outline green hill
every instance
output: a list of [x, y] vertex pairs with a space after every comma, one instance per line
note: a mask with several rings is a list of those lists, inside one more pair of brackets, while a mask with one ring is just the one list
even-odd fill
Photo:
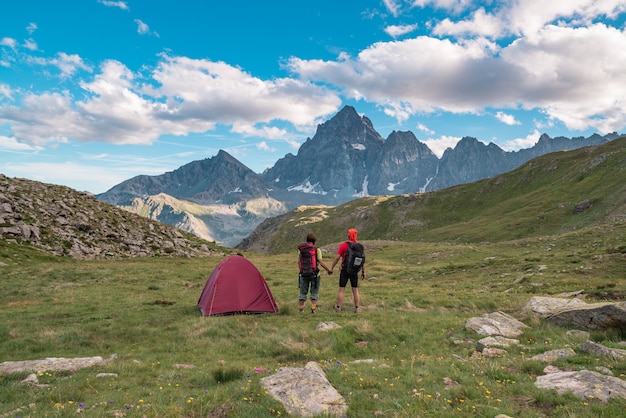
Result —
[[548, 154], [528, 162], [514, 171], [486, 180], [427, 193], [387, 197], [369, 197], [358, 199], [337, 207], [301, 207], [287, 214], [265, 220], [239, 248], [273, 254], [289, 251], [309, 232], [315, 232], [322, 243], [343, 241], [347, 229], [353, 227], [359, 229], [359, 240], [392, 240], [410, 242], [449, 242], [458, 243], [497, 242], [571, 232], [589, 226], [626, 220], [626, 136], [604, 145]]

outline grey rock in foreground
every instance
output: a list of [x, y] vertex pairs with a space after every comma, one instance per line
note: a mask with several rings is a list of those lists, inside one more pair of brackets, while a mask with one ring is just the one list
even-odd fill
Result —
[[289, 414], [295, 416], [310, 417], [320, 415], [338, 417], [347, 417], [347, 411], [348, 407], [343, 397], [328, 381], [321, 367], [316, 362], [308, 362], [304, 368], [292, 368], [288, 367], [280, 368], [278, 372], [272, 375], [262, 378], [260, 382], [274, 398], [281, 402]]
[[579, 299], [549, 298], [551, 297], [532, 297], [524, 309], [529, 314], [556, 324], [562, 326], [570, 326], [583, 327], [589, 329], [626, 329], [626, 302], [613, 302], [587, 303]]
[[610, 398], [614, 398], [618, 397], [626, 399], [626, 382], [618, 378], [610, 376], [606, 376], [592, 371], [583, 370], [581, 371], [562, 371], [537, 377], [535, 384], [537, 387], [545, 389], [554, 389], [560, 394], [569, 392], [581, 398], [592, 399], [598, 399], [603, 402], [607, 402]]
[[523, 333], [523, 329], [527, 327], [526, 325], [511, 316], [501, 312], [494, 312], [478, 317], [471, 318], [465, 322], [465, 328], [473, 330], [479, 334], [491, 336], [497, 335], [509, 338], [514, 338], [519, 336]]

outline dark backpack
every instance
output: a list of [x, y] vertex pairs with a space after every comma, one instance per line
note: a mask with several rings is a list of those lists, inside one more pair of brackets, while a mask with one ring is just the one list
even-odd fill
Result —
[[345, 259], [343, 267], [349, 275], [350, 274], [357, 273], [362, 267], [365, 262], [365, 256], [364, 249], [363, 245], [357, 242], [347, 242], [348, 248]]
[[317, 265], [317, 247], [310, 243], [306, 243], [298, 245], [299, 255], [299, 263], [300, 275], [304, 277], [314, 277], [318, 275], [319, 269]]

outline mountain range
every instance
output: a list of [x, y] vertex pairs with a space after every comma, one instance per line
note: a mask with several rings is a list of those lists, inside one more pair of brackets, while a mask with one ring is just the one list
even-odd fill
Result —
[[[623, 231], [626, 227], [626, 136], [602, 145], [561, 152], [550, 153], [531, 160], [511, 171], [490, 178], [424, 193], [407, 194], [398, 196], [375, 196], [359, 198], [337, 206], [301, 207], [279, 216], [266, 219], [236, 248], [257, 253], [276, 254], [293, 252], [298, 243], [310, 232], [314, 232], [323, 251], [334, 252], [349, 228], [357, 228], [359, 240], [379, 249], [394, 243], [420, 243], [427, 247], [432, 243], [438, 243], [437, 251], [445, 252], [447, 247], [468, 244], [477, 247], [502, 242], [518, 247], [520, 259], [528, 261], [527, 242], [545, 242], [544, 252], [548, 253], [556, 247], [562, 250], [567, 237], [577, 236], [577, 240], [587, 241], [583, 245], [590, 253], [601, 247], [609, 253], [626, 254], [626, 244]], [[572, 264], [580, 263], [579, 253], [571, 252]], [[407, 269], [413, 256], [409, 250], [406, 255]]]
[[487, 145], [475, 138], [465, 137], [439, 158], [411, 132], [394, 131], [385, 139], [375, 129], [370, 119], [357, 113], [353, 107], [346, 106], [329, 120], [319, 125], [313, 138], [307, 138], [296, 154], [287, 154], [263, 173], [255, 173], [225, 151], [221, 151], [214, 157], [189, 163], [173, 171], [155, 176], [140, 175], [125, 181], [96, 197], [101, 200], [158, 221], [174, 225], [205, 239], [229, 246], [236, 246], [265, 219], [285, 213], [301, 205], [338, 205], [360, 197], [398, 195], [432, 191], [496, 176], [514, 169], [534, 158], [551, 152], [569, 150], [591, 145], [601, 145], [619, 137], [618, 133], [572, 138], [542, 136], [533, 147], [509, 153], [493, 143]]

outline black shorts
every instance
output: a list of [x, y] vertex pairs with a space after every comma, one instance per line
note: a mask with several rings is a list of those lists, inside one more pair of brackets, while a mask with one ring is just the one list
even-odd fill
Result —
[[349, 274], [346, 271], [342, 269], [340, 272], [339, 283], [339, 287], [341, 288], [345, 288], [348, 282], [349, 280], [352, 288], [357, 288], [358, 286], [358, 272], [356, 272]]

